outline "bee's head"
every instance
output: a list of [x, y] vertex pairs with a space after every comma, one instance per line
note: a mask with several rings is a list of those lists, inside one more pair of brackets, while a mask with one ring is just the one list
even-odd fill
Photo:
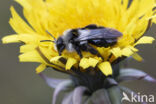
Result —
[[62, 37], [59, 37], [56, 41], [55, 45], [57, 50], [59, 54], [60, 56], [61, 54], [65, 48], [65, 45]]

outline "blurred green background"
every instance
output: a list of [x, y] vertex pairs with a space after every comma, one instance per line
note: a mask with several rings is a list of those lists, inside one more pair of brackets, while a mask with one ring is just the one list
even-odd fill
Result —
[[[35, 68], [36, 68], [38, 64], [34, 63], [19, 63], [18, 59], [19, 51], [19, 44], [10, 44], [4, 45], [0, 43], [0, 104], [51, 104], [52, 94], [52, 89], [47, 86], [44, 82], [35, 72]], [[156, 62], [156, 44], [155, 41], [153, 45], [142, 45], [138, 47], [141, 49], [139, 53], [144, 57], [145, 61], [141, 63], [134, 60], [129, 61], [129, 67], [138, 68], [136, 69], [141, 69], [148, 73], [152, 76], [156, 78], [156, 66], [155, 68]], [[22, 13], [22, 8], [12, 0], [0, 0], [0, 38], [1, 38], [6, 35], [13, 34], [14, 32], [11, 28], [8, 23], [9, 19], [11, 16], [10, 10], [9, 10], [11, 5], [14, 5], [16, 9], [19, 13]], [[142, 94], [154, 94], [156, 99], [156, 84], [149, 83], [144, 81], [133, 81], [135, 82], [124, 83], [122, 83], [137, 92], [139, 92]], [[62, 74], [54, 71], [52, 70], [46, 70], [46, 73], [50, 76], [60, 78], [67, 78], [67, 75]], [[156, 26], [154, 25], [147, 34], [156, 37]]]

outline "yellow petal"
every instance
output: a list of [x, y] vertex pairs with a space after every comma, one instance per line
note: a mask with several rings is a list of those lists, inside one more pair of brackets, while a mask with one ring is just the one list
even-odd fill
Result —
[[29, 44], [25, 44], [27, 45], [23, 45], [20, 47], [20, 51], [21, 53], [28, 52], [35, 50], [35, 49], [37, 46], [38, 45]]
[[52, 58], [51, 57], [50, 62], [51, 62], [57, 65], [65, 67], [64, 66], [64, 64], [58, 60], [63, 56], [57, 56]]
[[99, 61], [99, 60], [93, 58], [89, 58], [89, 60], [88, 60], [91, 67], [95, 67]]
[[25, 8], [31, 10], [32, 8], [32, 7], [28, 2], [27, 0], [14, 0], [17, 2]]
[[82, 58], [79, 65], [81, 67], [84, 69], [88, 68], [90, 65], [88, 62], [88, 59], [86, 58]]
[[130, 49], [134, 52], [137, 52], [139, 50], [133, 46], [128, 46], [126, 47]]
[[36, 73], [38, 74], [43, 71], [45, 70], [46, 66], [45, 64], [40, 64], [36, 69]]
[[73, 65], [77, 63], [76, 59], [72, 58], [68, 58], [66, 65], [66, 70], [70, 70]]
[[135, 53], [131, 56], [136, 60], [139, 61], [143, 61], [143, 59], [139, 54]]
[[136, 44], [135, 42], [135, 45], [142, 44], [151, 44], [155, 39], [152, 37], [147, 36], [143, 36], [141, 39], [140, 38]]
[[122, 50], [122, 55], [129, 57], [130, 56], [134, 53], [130, 48], [127, 47]]
[[63, 56], [57, 56], [52, 58], [51, 57], [50, 62], [56, 62]]
[[[39, 48], [44, 55], [46, 58], [47, 56], [48, 61], [49, 60], [53, 57], [58, 56], [57, 52], [54, 51], [49, 48], [45, 47], [39, 47]], [[61, 58], [60, 55], [59, 57]]]
[[95, 67], [99, 61], [99, 60], [92, 58], [87, 59], [89, 58], [82, 58], [79, 65], [81, 67], [84, 69], [86, 69], [90, 67]]
[[111, 64], [107, 61], [105, 62], [104, 62], [98, 65], [99, 69], [103, 72], [104, 75], [109, 76], [107, 75], [112, 75], [112, 69]]
[[106, 48], [102, 47], [98, 47], [97, 49], [100, 54], [102, 55], [105, 60], [107, 60], [107, 59], [111, 53], [110, 47]]
[[126, 10], [129, 3], [129, 0], [123, 0], [123, 6]]
[[115, 57], [121, 57], [122, 53], [121, 49], [118, 47], [117, 48], [113, 48], [111, 51]]
[[9, 22], [13, 29], [18, 33], [33, 33], [32, 27], [31, 29], [28, 24], [21, 18], [15, 10], [14, 7], [11, 7], [12, 18], [11, 18]]
[[2, 40], [3, 44], [12, 43], [20, 42], [18, 36], [19, 35], [8, 35], [10, 36], [6, 36], [2, 38]]
[[22, 62], [33, 62], [46, 63], [44, 61], [40, 56], [36, 50], [28, 52], [27, 52], [20, 55], [19, 56], [19, 60]]
[[37, 43], [36, 44], [40, 42], [40, 40], [44, 39], [43, 40], [45, 39], [40, 36], [36, 34], [19, 34], [19, 36], [18, 36], [21, 41], [28, 44], [31, 43], [29, 44], [33, 43]]

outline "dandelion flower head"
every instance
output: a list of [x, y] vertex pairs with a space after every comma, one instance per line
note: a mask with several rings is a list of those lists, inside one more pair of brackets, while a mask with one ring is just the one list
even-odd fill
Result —
[[[156, 7], [155, 0], [133, 0], [130, 4], [130, 0], [16, 0], [23, 8], [23, 14], [26, 19], [22, 19], [15, 10], [14, 7], [11, 7], [12, 18], [11, 16], [9, 23], [16, 33], [5, 37], [2, 39], [3, 43], [9, 43], [22, 42], [25, 44], [20, 47], [20, 53], [19, 58], [21, 62], [36, 62], [40, 63], [36, 70], [38, 74], [43, 71], [47, 66], [65, 72], [72, 72], [73, 67], [77, 68], [80, 67], [79, 70], [84, 71], [90, 67], [95, 68], [102, 71], [104, 75], [111, 75], [113, 72], [111, 66], [123, 58], [132, 56], [136, 60], [140, 61], [143, 59], [137, 53], [139, 50], [135, 47], [140, 44], [146, 44], [151, 43], [155, 38], [148, 36], [143, 36], [144, 34], [155, 21], [155, 11], [156, 13], [155, 5]], [[55, 43], [49, 42], [41, 42], [41, 40], [54, 40], [47, 32], [51, 33], [56, 39], [63, 34], [63, 32], [69, 29], [82, 28], [90, 24], [96, 24], [97, 26], [101, 26], [116, 29], [124, 35], [118, 39], [118, 42], [114, 45], [106, 48], [104, 47], [95, 47], [104, 58], [104, 60], [97, 56], [93, 55], [88, 52], [82, 52], [84, 58], [80, 58], [76, 52], [69, 52], [65, 50], [60, 57], [55, 49]]]

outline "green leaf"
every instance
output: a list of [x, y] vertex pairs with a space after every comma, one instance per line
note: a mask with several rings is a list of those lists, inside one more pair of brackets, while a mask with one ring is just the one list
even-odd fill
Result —
[[114, 86], [108, 89], [108, 93], [110, 98], [111, 104], [123, 104], [121, 102], [122, 96], [121, 91], [119, 87], [120, 86]]
[[83, 94], [87, 91], [89, 90], [87, 88], [83, 86], [78, 86], [80, 87], [76, 87], [74, 90], [73, 95], [73, 104], [82, 104], [82, 100]]
[[66, 80], [68, 81], [64, 81], [58, 84], [55, 89], [53, 95], [53, 103], [51, 104], [56, 104], [57, 97], [61, 91], [66, 91], [70, 90], [74, 88], [74, 84], [73, 84], [72, 80]]
[[56, 86], [60, 83], [67, 80], [63, 79], [60, 79], [47, 77], [45, 74], [41, 73], [38, 75], [45, 81], [48, 86], [52, 88], [56, 88]]
[[63, 100], [61, 104], [73, 104], [72, 100], [73, 98], [73, 91], [71, 91], [68, 95], [64, 96]]
[[156, 79], [155, 79], [146, 73], [140, 70], [134, 69], [124, 69], [120, 70], [120, 73], [118, 77], [117, 76], [117, 81], [120, 82], [124, 81], [139, 80], [143, 79], [144, 80], [150, 82], [156, 83]]
[[99, 90], [98, 90], [92, 94], [92, 96], [88, 98], [88, 100], [84, 103], [87, 104], [111, 104], [108, 93], [106, 89], [101, 89]]

